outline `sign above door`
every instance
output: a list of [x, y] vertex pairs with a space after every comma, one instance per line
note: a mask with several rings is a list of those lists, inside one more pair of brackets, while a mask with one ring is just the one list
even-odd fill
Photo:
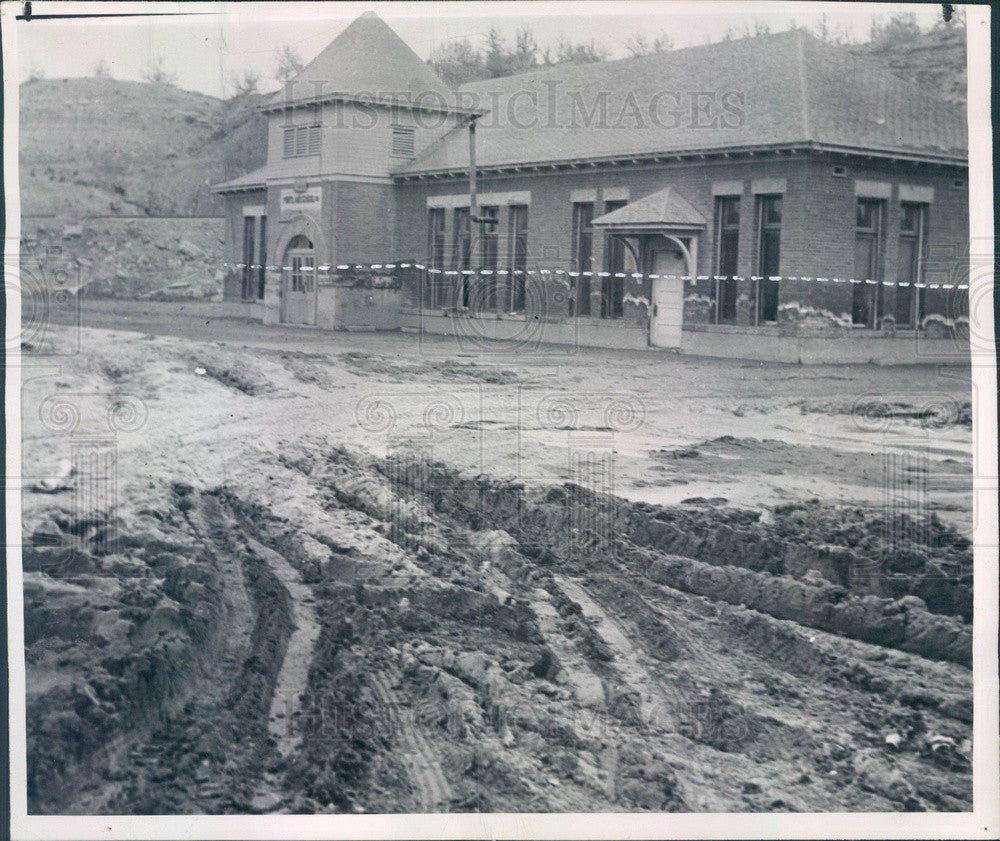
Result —
[[318, 217], [321, 213], [322, 203], [322, 187], [316, 186], [300, 191], [292, 189], [285, 189], [280, 192], [280, 216], [281, 220], [287, 220], [303, 213]]

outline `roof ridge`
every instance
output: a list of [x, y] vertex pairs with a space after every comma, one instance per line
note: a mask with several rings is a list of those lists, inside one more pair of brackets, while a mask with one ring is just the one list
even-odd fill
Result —
[[[375, 12], [367, 12], [354, 19], [340, 32], [280, 91], [271, 98], [271, 105], [313, 98], [322, 93], [354, 94], [361, 92], [368, 94], [424, 94], [430, 92], [443, 96], [446, 102], [454, 94], [430, 64], [422, 60], [405, 40]], [[297, 92], [310, 86], [322, 88], [305, 96]]]
[[778, 32], [724, 39], [703, 44], [695, 44], [637, 56], [629, 56], [592, 62], [581, 62], [567, 61], [550, 64], [539, 64], [515, 73], [470, 81], [458, 86], [455, 90], [464, 90], [474, 85], [482, 85], [504, 79], [518, 78], [534, 73], [547, 72], [568, 67], [589, 68], [605, 68], [613, 65], [618, 66], [631, 62], [640, 63], [651, 62], [661, 58], [691, 51], [708, 49], [754, 41], [784, 37], [801, 30], [791, 29]]

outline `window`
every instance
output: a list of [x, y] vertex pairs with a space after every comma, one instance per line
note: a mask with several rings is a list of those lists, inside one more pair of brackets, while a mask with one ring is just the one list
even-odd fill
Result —
[[315, 267], [313, 249], [313, 244], [306, 236], [298, 235], [291, 240], [286, 250], [286, 259], [290, 265], [289, 283], [291, 292], [308, 293], [314, 290]]
[[498, 252], [498, 232], [499, 208], [495, 206], [484, 206], [479, 209], [479, 216], [483, 221], [479, 223], [479, 231], [481, 268], [488, 269], [493, 269], [497, 268]]
[[[610, 276], [602, 278], [601, 318], [619, 318], [623, 316], [623, 306], [625, 279], [613, 275], [625, 272], [625, 245], [621, 238], [606, 234], [604, 241], [604, 259], [605, 271], [609, 272]], [[605, 201], [604, 212], [609, 213], [626, 206], [628, 201]]]
[[264, 299], [265, 283], [266, 245], [266, 216], [246, 215], [244, 218], [242, 260], [243, 265], [241, 298], [248, 301]]
[[[855, 260], [854, 277], [860, 281], [881, 281], [882, 260], [881, 248], [884, 202], [878, 199], [859, 198], [857, 202], [856, 216]], [[882, 301], [882, 285], [863, 282], [852, 284], [852, 323], [875, 328]]]
[[736, 322], [738, 293], [738, 282], [733, 278], [737, 274], [740, 219], [740, 196], [721, 196], [716, 199], [716, 274], [726, 278], [716, 282], [715, 290], [718, 322]]
[[429, 211], [428, 244], [429, 263], [431, 267], [440, 268], [444, 265], [445, 255], [445, 210], [441, 208], [434, 208]]
[[[573, 204], [572, 251], [573, 259], [572, 264], [575, 271], [592, 271], [593, 230], [591, 224], [594, 217], [594, 204], [590, 202]], [[570, 315], [590, 315], [590, 296], [591, 278], [581, 276], [571, 279], [575, 293], [571, 298], [571, 308]]]
[[265, 296], [266, 253], [267, 231], [267, 217], [263, 215], [259, 217], [258, 256], [259, 266], [257, 272], [257, 299], [262, 300]]
[[[479, 242], [480, 268], [495, 270], [498, 266], [498, 222], [481, 221], [479, 225]], [[496, 275], [491, 275], [480, 276], [481, 292], [480, 299], [483, 309], [490, 311], [496, 311], [498, 304], [496, 289]], [[485, 206], [479, 209], [479, 217], [484, 220], [499, 220], [499, 208], [495, 206]]]
[[293, 255], [291, 258], [291, 288], [293, 292], [311, 292], [313, 288], [313, 274], [311, 270], [313, 266], [313, 257], [302, 255]]
[[[428, 265], [433, 268], [442, 268], [445, 260], [445, 210], [441, 208], [431, 208], [428, 213]], [[432, 308], [443, 305], [445, 288], [442, 274], [428, 274], [425, 298], [426, 305]]]
[[922, 292], [913, 285], [921, 281], [923, 246], [926, 239], [926, 230], [927, 204], [903, 203], [901, 207], [900, 238], [898, 272], [897, 282], [908, 286], [897, 285], [896, 289], [894, 317], [897, 326], [918, 326], [924, 316], [925, 301], [920, 293]]
[[242, 261], [244, 265], [242, 272], [242, 286], [241, 295], [243, 300], [251, 300], [255, 298], [254, 281], [255, 270], [250, 267], [256, 262], [256, 254], [255, 239], [257, 218], [253, 216], [245, 216], [243, 230], [243, 244]]
[[[462, 270], [471, 269], [471, 236], [470, 213], [469, 208], [455, 208], [454, 215], [453, 261], [457, 269]], [[469, 307], [469, 283], [466, 275], [460, 275], [456, 306]]]
[[289, 127], [285, 127], [283, 135], [283, 157], [287, 158], [320, 154], [321, 145], [321, 128], [319, 124]]
[[[527, 267], [528, 207], [524, 205], [512, 205], [509, 209], [509, 238], [510, 272], [508, 276], [508, 285], [509, 295], [506, 303], [508, 312], [519, 312], [524, 310], [526, 305], [526, 277], [524, 273]], [[522, 274], [515, 274], [518, 270]]]
[[779, 282], [767, 279], [780, 274], [780, 248], [782, 213], [782, 195], [761, 195], [759, 199], [758, 211], [759, 233], [757, 274], [763, 278], [758, 283], [758, 322], [777, 321], [779, 294]]
[[395, 157], [410, 158], [414, 157], [415, 151], [415, 129], [412, 127], [396, 126], [392, 126], [391, 156]]

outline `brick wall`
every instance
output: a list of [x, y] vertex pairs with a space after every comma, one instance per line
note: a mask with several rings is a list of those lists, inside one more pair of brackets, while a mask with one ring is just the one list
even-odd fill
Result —
[[[510, 205], [523, 203], [528, 192], [528, 262], [531, 267], [571, 269], [573, 200], [594, 200], [596, 216], [604, 213], [607, 199], [635, 200], [672, 184], [708, 219], [698, 249], [698, 274], [716, 273], [715, 183], [732, 182], [742, 186], [738, 271], [747, 277], [758, 272], [757, 191], [783, 182], [784, 190], [780, 275], [849, 278], [854, 275], [857, 182], [887, 186], [882, 247], [883, 280], [898, 280], [900, 244], [901, 187], [933, 192], [927, 215], [925, 282], [961, 283], [963, 259], [968, 247], [968, 193], [953, 183], [967, 179], [966, 169], [819, 156], [810, 158], [785, 156], [767, 159], [708, 161], [479, 178], [479, 194], [499, 203], [498, 248], [500, 266], [509, 265]], [[279, 262], [290, 223], [279, 221], [279, 193], [303, 179], [308, 186], [322, 185], [322, 204], [314, 234], [318, 263], [367, 263], [428, 258], [427, 200], [445, 202], [445, 238], [448, 263], [454, 241], [454, 206], [461, 205], [469, 187], [466, 178], [392, 184], [388, 179], [320, 180], [304, 177], [270, 185], [268, 190], [226, 198], [226, 232], [229, 261], [241, 261], [243, 206], [267, 203], [269, 262]], [[850, 284], [784, 281], [779, 293], [779, 321], [849, 322], [853, 290]], [[715, 281], [688, 283], [686, 321], [692, 324], [713, 321]], [[965, 294], [925, 289], [926, 312], [951, 319], [968, 313]], [[625, 285], [625, 320], [636, 325], [645, 319], [650, 283], [629, 278]], [[736, 322], [742, 325], [755, 323], [755, 283], [740, 281]], [[566, 294], [545, 288], [545, 317], [564, 318], [569, 312]], [[592, 271], [605, 269], [604, 236], [594, 235]], [[893, 313], [896, 289], [883, 286], [880, 313]], [[592, 279], [592, 312], [599, 313], [600, 279]], [[226, 283], [227, 300], [236, 286]]]
[[[319, 213], [296, 215], [283, 221], [280, 212], [280, 199], [282, 191], [294, 189], [296, 181], [291, 180], [270, 184], [266, 194], [266, 207], [268, 219], [268, 262], [278, 264], [283, 258], [282, 249], [293, 233], [303, 233], [313, 241], [318, 265], [379, 261], [394, 251], [395, 211], [392, 185], [388, 183], [302, 179], [307, 188], [320, 187], [322, 198]], [[231, 198], [227, 202], [233, 218], [229, 226], [242, 225], [241, 208], [244, 203]], [[235, 256], [239, 258], [243, 228], [236, 227], [226, 236], [234, 236]], [[265, 198], [262, 192], [255, 201], [264, 204]]]
[[[855, 274], [854, 258], [856, 193], [856, 180], [889, 184], [889, 196], [885, 201], [885, 221], [882, 240], [883, 272], [879, 280], [898, 281], [899, 273], [901, 201], [900, 185], [933, 188], [933, 199], [928, 209], [928, 224], [924, 253], [928, 260], [925, 269], [925, 281], [941, 283], [940, 278], [932, 277], [931, 261], [943, 255], [957, 265], [968, 244], [968, 194], [965, 188], [956, 189], [953, 185], [956, 179], [966, 184], [967, 172], [962, 168], [880, 162], [861, 163], [821, 158], [810, 162], [802, 190], [788, 195], [785, 204], [785, 216], [802, 216], [805, 225], [786, 225], [782, 232], [782, 274], [850, 278]], [[815, 308], [848, 314], [851, 310], [851, 289], [843, 285], [813, 283], [809, 286], [799, 284], [781, 295], [783, 304], [798, 301]], [[927, 312], [946, 313], [955, 309], [954, 294], [925, 289]], [[883, 287], [881, 312], [893, 312], [897, 291], [895, 287]], [[834, 175], [833, 166], [844, 166], [845, 175]]]
[[[361, 263], [384, 262], [394, 254], [400, 253], [395, 240], [396, 214], [393, 185], [342, 181], [328, 185], [332, 195], [331, 205], [334, 213], [334, 260], [338, 263]], [[423, 249], [413, 252], [412, 257], [423, 254]]]
[[[806, 179], [807, 161], [785, 159], [762, 160], [751, 163], [704, 161], [694, 164], [690, 163], [613, 169], [605, 168], [576, 172], [541, 173], [512, 177], [480, 176], [478, 187], [480, 193], [530, 191], [532, 195], [529, 213], [529, 247], [533, 256], [568, 267], [570, 258], [573, 192], [591, 191], [596, 194], [595, 214], [603, 213], [606, 194], [627, 188], [629, 200], [635, 200], [672, 184], [709, 220], [699, 251], [699, 271], [710, 271], [714, 262], [712, 236], [714, 205], [711, 185], [716, 181], [746, 179], [745, 189], [748, 197], [752, 178], [787, 178], [790, 191], [796, 178], [800, 184]], [[400, 243], [426, 251], [426, 199], [431, 196], [467, 193], [467, 179], [399, 184], [397, 202], [400, 224]], [[752, 259], [753, 221], [744, 213], [740, 258], [741, 266]], [[603, 242], [601, 237], [594, 237], [594, 263], [596, 269], [603, 268]], [[505, 243], [506, 223], [505, 214], [501, 214], [501, 243]], [[452, 216], [449, 212], [447, 238], [450, 247]], [[423, 219], [420, 225], [413, 224], [416, 219]]]
[[[745, 161], [684, 163], [508, 176], [480, 176], [479, 193], [529, 192], [529, 261], [544, 266], [570, 268], [573, 193], [594, 195], [596, 216], [604, 212], [605, 196], [627, 190], [632, 201], [672, 184], [709, 220], [699, 246], [698, 273], [716, 273], [716, 252], [713, 183], [723, 181], [743, 182], [738, 264], [740, 274], [750, 276], [758, 271], [757, 201], [754, 182], [785, 181], [779, 270], [782, 275], [849, 278], [854, 275], [856, 180], [890, 184], [882, 243], [884, 280], [897, 280], [899, 253], [900, 185], [933, 188], [925, 252], [932, 262], [935, 254], [962, 255], [968, 243], [967, 191], [953, 188], [954, 180], [968, 178], [964, 168], [870, 161], [858, 162], [841, 157], [783, 157]], [[427, 198], [467, 193], [467, 179], [401, 183], [397, 188], [397, 251], [409, 255], [427, 253]], [[850, 319], [852, 295], [851, 284], [788, 282], [779, 290], [780, 319], [798, 318], [802, 313], [818, 311]], [[701, 320], [712, 315], [702, 299], [714, 295], [714, 282], [703, 282], [686, 289], [692, 317]], [[955, 295], [926, 289], [928, 312], [954, 313], [962, 307]], [[738, 323], [754, 323], [754, 284], [739, 285]], [[501, 264], [508, 253], [508, 213], [501, 207], [498, 235]], [[593, 270], [604, 269], [604, 237], [595, 234]], [[446, 242], [449, 259], [454, 238], [454, 213], [446, 210]], [[893, 290], [883, 286], [883, 312], [894, 305]], [[834, 175], [834, 166], [844, 167], [843, 175]], [[641, 290], [626, 288], [626, 294], [639, 295]], [[757, 189], [767, 189], [767, 183], [756, 183]]]

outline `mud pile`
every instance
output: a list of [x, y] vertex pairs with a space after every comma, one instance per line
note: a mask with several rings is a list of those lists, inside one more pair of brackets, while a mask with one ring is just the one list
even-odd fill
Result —
[[227, 539], [225, 499], [178, 484], [170, 490], [170, 507], [133, 512], [115, 520], [76, 517], [57, 508], [33, 530], [30, 546], [24, 549], [26, 654], [28, 674], [28, 791], [30, 812], [63, 814], [74, 810], [161, 814], [176, 811], [229, 811], [250, 801], [252, 780], [242, 795], [217, 781], [220, 776], [237, 780], [249, 767], [256, 775], [268, 749], [266, 715], [290, 630], [288, 596], [263, 560]]
[[[440, 468], [431, 474], [428, 493], [435, 507], [478, 528], [501, 528], [515, 536], [525, 553], [543, 565], [557, 564], [570, 571], [641, 574], [659, 583], [736, 604], [744, 604], [774, 616], [862, 640], [968, 665], [971, 661], [971, 626], [960, 617], [935, 614], [912, 590], [932, 590], [936, 607], [960, 602], [971, 620], [971, 543], [933, 518], [924, 526], [915, 526], [907, 515], [898, 515], [904, 534], [930, 534], [928, 543], [914, 541], [902, 548], [886, 547], [880, 538], [886, 527], [880, 514], [821, 505], [818, 501], [776, 509], [774, 524], [759, 523], [761, 512], [713, 507], [695, 511], [629, 503], [570, 485], [530, 494], [517, 485], [462, 479]], [[888, 584], [907, 593], [899, 598], [872, 596]], [[917, 569], [902, 583], [897, 573], [902, 559]], [[855, 538], [842, 534], [852, 528]]]
[[[660, 508], [593, 493], [574, 485], [535, 487], [464, 475], [406, 452], [381, 461], [312, 441], [290, 443], [240, 485], [199, 488], [178, 484], [150, 492], [158, 500], [105, 520], [79, 521], [54, 508], [32, 527], [33, 546], [26, 551], [26, 629], [28, 633], [30, 795], [32, 811], [155, 812], [797, 811], [962, 810], [971, 804], [970, 625], [880, 580], [856, 575], [854, 559], [878, 556], [876, 513], [810, 503], [768, 514], [716, 505]], [[932, 563], [969, 567], [969, 547], [934, 525], [948, 545], [920, 544], [912, 573], [888, 565], [885, 576], [923, 574]], [[307, 617], [319, 629], [306, 648], [297, 636]], [[65, 534], [82, 538], [82, 551], [64, 555]], [[110, 525], [118, 527], [114, 552], [105, 551]]]
[[[747, 562], [761, 568], [708, 563], [663, 553], [640, 527], [659, 512], [568, 486], [542, 489], [461, 476], [441, 466], [403, 457], [375, 463], [338, 451], [294, 463], [325, 496], [326, 504], [346, 507], [373, 519], [372, 527], [398, 545], [423, 573], [400, 583], [323, 584], [316, 589], [319, 606], [343, 618], [318, 653], [309, 685], [345, 712], [306, 716], [305, 754], [290, 765], [285, 787], [306, 790], [310, 801], [295, 809], [600, 810], [796, 809], [834, 802], [907, 809], [935, 808], [968, 798], [968, 671], [945, 663], [938, 666], [892, 649], [963, 664], [969, 660], [970, 630], [960, 619], [933, 614], [914, 596], [894, 600], [829, 582], [813, 567], [794, 579], [777, 561], [790, 550], [782, 545]], [[771, 536], [755, 534], [756, 512], [726, 511], [720, 519], [736, 534], [765, 547]], [[786, 782], [755, 782], [753, 775], [788, 777], [788, 745], [806, 742], [813, 765]], [[715, 800], [698, 796], [693, 781], [722, 764], [731, 778], [713, 783]], [[830, 699], [844, 725], [844, 741], [828, 742]], [[803, 731], [784, 710], [802, 707], [815, 724]], [[747, 690], [748, 657], [763, 664], [753, 678], [763, 689]], [[715, 645], [748, 647], [730, 665]], [[338, 686], [338, 674], [358, 689], [361, 705]], [[841, 635], [879, 644], [854, 649]], [[823, 637], [795, 630], [801, 625], [832, 633]], [[707, 752], [691, 760], [695, 744]]]

